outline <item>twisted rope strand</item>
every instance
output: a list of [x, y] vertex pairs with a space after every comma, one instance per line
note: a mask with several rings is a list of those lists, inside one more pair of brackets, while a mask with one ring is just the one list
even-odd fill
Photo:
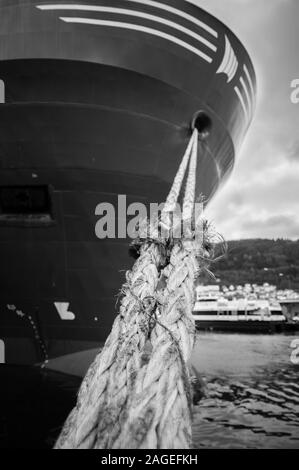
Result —
[[[192, 238], [192, 230], [187, 238], [180, 241], [142, 238], [135, 242], [139, 256], [131, 271], [127, 273], [127, 280], [122, 289], [124, 296], [120, 305], [120, 311], [102, 351], [96, 358], [81, 385], [76, 406], [70, 414], [56, 444], [57, 448], [189, 448], [191, 440], [191, 399], [189, 375], [187, 365], [194, 344], [195, 328], [192, 312], [194, 301], [194, 281], [200, 270], [204, 257], [203, 246], [198, 247]], [[184, 220], [191, 220], [195, 198], [195, 189], [198, 133], [194, 130], [164, 207], [164, 214], [174, 210], [191, 154], [191, 159], [185, 193], [183, 215]], [[143, 362], [143, 351], [149, 339], [153, 350], [147, 363]]]
[[[91, 448], [96, 441], [105, 447], [109, 428], [113, 426], [115, 412], [123, 406], [126, 400], [127, 392], [126, 388], [130, 387], [131, 379], [134, 370], [139, 367], [144, 346], [147, 339], [149, 326], [147, 321], [140, 315], [141, 305], [145, 298], [153, 298], [159, 278], [159, 268], [164, 261], [159, 245], [145, 243], [140, 250], [140, 257], [135, 263], [132, 270], [127, 276], [127, 282], [123, 287], [126, 293], [121, 303], [120, 314], [115, 320], [112, 330], [101, 352], [91, 366], [80, 388], [76, 407], [67, 420], [56, 444], [55, 448]], [[105, 431], [102, 436], [97, 429], [99, 421], [105, 422]], [[111, 394], [115, 398], [115, 402], [111, 405]]]
[[[111, 448], [189, 448], [191, 444], [191, 398], [189, 374], [186, 364], [190, 358], [195, 339], [195, 324], [192, 314], [194, 302], [194, 282], [199, 272], [198, 255], [204, 251], [197, 246], [195, 241], [185, 240], [175, 244], [172, 250], [169, 263], [162, 272], [162, 276], [166, 279], [164, 291], [160, 296], [163, 300], [156, 325], [151, 333], [152, 353], [148, 363], [138, 370], [136, 381], [136, 387], [132, 389], [130, 398], [127, 404], [127, 414], [120, 434], [111, 444]], [[192, 139], [192, 153], [185, 193], [183, 217], [185, 221], [192, 218], [195, 198], [195, 184], [197, 160], [197, 131], [195, 131]]]

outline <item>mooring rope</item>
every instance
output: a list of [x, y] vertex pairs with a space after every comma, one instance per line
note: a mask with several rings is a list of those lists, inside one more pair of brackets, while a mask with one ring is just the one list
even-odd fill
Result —
[[[165, 240], [161, 235], [158, 227], [149, 222], [147, 233], [159, 234], [154, 238], [141, 236], [132, 244], [139, 256], [132, 269], [126, 276], [126, 282], [122, 288], [123, 297], [120, 306], [120, 312], [115, 320], [110, 334], [101, 352], [94, 361], [81, 385], [76, 406], [68, 417], [55, 447], [60, 449], [69, 448], [189, 448], [191, 441], [191, 399], [189, 375], [186, 364], [191, 355], [195, 337], [195, 328], [192, 312], [194, 301], [194, 281], [204, 264], [205, 255], [203, 243], [199, 244], [196, 238], [196, 227], [191, 223], [195, 199], [198, 131], [194, 130], [164, 207], [164, 215], [173, 211], [178, 199], [191, 155], [183, 207], [183, 220], [190, 220], [188, 235], [180, 239], [172, 238], [172, 234]], [[151, 348], [149, 360], [144, 361], [144, 350], [147, 344]], [[160, 225], [159, 219], [155, 224]]]
[[198, 152], [198, 132], [195, 128], [194, 134], [193, 132], [194, 137], [193, 144], [191, 152], [191, 156], [188, 177], [185, 190], [185, 194], [183, 204], [183, 220], [192, 222], [195, 201], [196, 179], [197, 162]]
[[195, 327], [192, 312], [194, 297], [194, 280], [199, 268], [193, 256], [193, 250], [189, 251], [185, 246], [175, 245], [172, 251], [169, 266], [163, 270], [166, 286], [162, 293], [163, 302], [156, 312], [157, 320], [150, 338], [152, 349], [148, 363], [138, 370], [134, 387], [129, 397], [126, 418], [122, 425], [122, 430], [116, 440], [112, 443], [111, 448], [162, 448], [166, 449], [189, 448], [191, 443], [191, 392], [187, 362], [190, 358], [195, 338]]
[[[161, 304], [156, 311], [156, 324], [150, 336], [152, 351], [148, 363], [138, 370], [134, 385], [129, 398], [125, 419], [122, 423], [121, 432], [114, 441], [110, 442], [111, 448], [161, 448], [166, 449], [189, 448], [192, 440], [191, 427], [191, 395], [189, 375], [187, 362], [190, 358], [195, 339], [195, 324], [192, 314], [194, 302], [194, 282], [199, 270], [197, 258], [199, 249], [193, 236], [189, 231], [187, 241], [185, 233], [182, 240], [176, 240], [171, 252], [168, 265], [162, 270], [161, 276], [164, 280], [164, 289], [158, 295]], [[190, 217], [190, 228], [195, 198], [195, 185], [197, 161], [197, 149], [198, 133], [194, 131], [191, 141], [192, 147], [187, 149], [192, 152], [184, 200], [183, 213], [183, 221]], [[187, 166], [185, 154], [176, 179], [182, 183]], [[173, 210], [180, 191], [175, 191], [175, 198], [171, 199]]]
[[[146, 307], [146, 299], [154, 297], [159, 277], [159, 267], [164, 262], [163, 249], [162, 245], [150, 243], [145, 243], [140, 249], [140, 256], [133, 266], [132, 271], [127, 274], [127, 281], [123, 288], [125, 295], [121, 302], [120, 311], [114, 322], [111, 332], [101, 352], [91, 366], [80, 388], [77, 404], [67, 420], [56, 444], [56, 448], [92, 448], [100, 435], [100, 423], [104, 424], [105, 431], [102, 437], [103, 442], [109, 437], [109, 430], [125, 403], [127, 396], [126, 386], [129, 387], [133, 371], [140, 368], [141, 354], [148, 336], [149, 322], [145, 322], [139, 311]], [[111, 394], [116, 389], [121, 392], [117, 405], [111, 403]]]
[[192, 150], [194, 146], [195, 140], [197, 140], [198, 133], [196, 129], [193, 133], [181, 162], [180, 166], [177, 172], [175, 177], [171, 188], [166, 200], [164, 207], [164, 212], [174, 212], [175, 208], [182, 186], [186, 171], [189, 161]]

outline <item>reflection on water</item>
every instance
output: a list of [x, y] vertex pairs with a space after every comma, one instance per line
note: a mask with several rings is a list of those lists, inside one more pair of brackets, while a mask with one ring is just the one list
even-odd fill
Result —
[[293, 365], [290, 360], [291, 350], [290, 345], [295, 336], [277, 335], [244, 335], [199, 333], [197, 342], [192, 359], [192, 363], [203, 379], [206, 385], [205, 396], [195, 408], [193, 434], [195, 448], [299, 448], [299, 366]]

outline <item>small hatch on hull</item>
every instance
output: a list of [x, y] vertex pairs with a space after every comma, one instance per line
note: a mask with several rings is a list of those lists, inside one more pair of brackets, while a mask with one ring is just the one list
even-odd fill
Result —
[[40, 186], [0, 186], [0, 222], [7, 224], [13, 223], [11, 224], [19, 223], [27, 225], [38, 224], [47, 224], [53, 222], [50, 192], [49, 187], [45, 185]]

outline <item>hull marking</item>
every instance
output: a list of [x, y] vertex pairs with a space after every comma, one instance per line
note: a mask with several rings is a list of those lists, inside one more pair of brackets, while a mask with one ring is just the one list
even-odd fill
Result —
[[62, 320], [74, 320], [75, 318], [75, 316], [73, 312], [68, 311], [69, 305], [71, 305], [67, 302], [54, 302], [54, 304], [59, 315]]
[[5, 362], [5, 344], [3, 340], [1, 338], [0, 341], [0, 364], [4, 364]]
[[192, 22], [201, 28], [204, 29], [212, 35], [217, 38], [218, 36], [218, 32], [205, 23], [195, 18], [191, 15], [184, 12], [180, 10], [165, 4], [156, 1], [148, 0], [127, 0], [131, 2], [143, 4], [164, 10], [179, 16], [191, 22]]
[[[144, 5], [163, 10], [176, 15], [187, 20], [192, 23], [203, 29], [216, 38], [218, 38], [218, 32], [205, 23], [199, 20], [191, 15], [184, 12], [178, 9], [162, 3], [150, 0], [127, 0], [128, 2], [132, 2]], [[88, 5], [72, 4], [74, 5], [66, 4], [43, 4], [36, 7], [42, 10], [63, 10], [70, 9], [77, 10], [88, 9], [88, 11], [99, 11], [99, 7], [95, 5]]]
[[178, 45], [186, 49], [195, 54], [207, 62], [211, 63], [213, 59], [205, 53], [183, 41], [173, 36], [158, 30], [131, 23], [127, 23], [116, 21], [101, 20], [84, 18], [60, 17], [61, 20], [68, 23], [87, 24], [91, 25], [113, 27], [126, 29], [143, 32], [152, 35], [165, 39]]
[[244, 65], [243, 69], [250, 88], [251, 96], [252, 107], [254, 110], [255, 104], [255, 99], [256, 95], [255, 93], [253, 83], [250, 74], [246, 65]]
[[217, 73], [223, 73], [227, 75], [227, 81], [228, 83], [233, 80], [236, 74], [238, 67], [239, 64], [234, 51], [226, 35], [225, 38], [225, 50], [224, 54], [223, 59], [217, 71]]
[[[187, 28], [184, 27], [172, 21], [153, 15], [133, 10], [113, 7], [81, 5], [76, 5], [75, 9], [73, 5], [60, 5], [58, 10], [83, 11], [93, 11], [101, 13], [111, 13], [115, 14], [132, 16], [152, 21], [168, 26], [194, 38], [194, 39], [203, 44], [215, 52], [217, 51], [217, 47], [209, 41], [203, 37]], [[60, 8], [64, 6], [66, 8]]]
[[5, 103], [5, 85], [4, 81], [0, 79], [0, 102], [1, 104]]
[[236, 86], [235, 85], [234, 89], [238, 97], [244, 112], [246, 118], [249, 122], [249, 117], [248, 112], [246, 107], [245, 102], [241, 93], [238, 87]]
[[242, 76], [240, 79], [240, 82], [243, 88], [246, 98], [248, 105], [249, 112], [251, 113], [251, 106], [252, 104], [249, 92], [246, 84]]
[[251, 77], [250, 76], [248, 69], [246, 65], [245, 64], [243, 68], [248, 81], [250, 86], [252, 96], [254, 97], [255, 95], [254, 89]]

